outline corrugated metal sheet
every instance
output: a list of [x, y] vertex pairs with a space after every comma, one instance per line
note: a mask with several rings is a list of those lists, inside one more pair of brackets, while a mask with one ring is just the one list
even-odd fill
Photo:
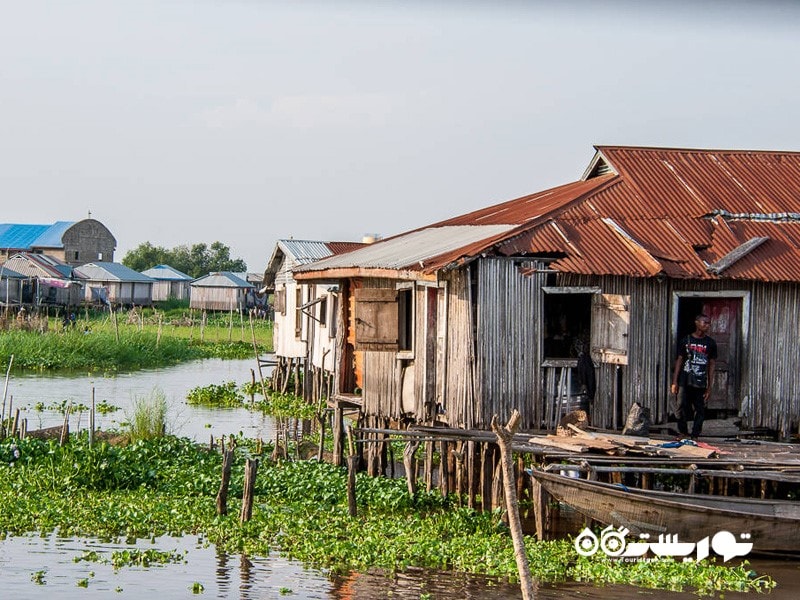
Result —
[[72, 267], [63, 263], [52, 257], [40, 254], [24, 253], [20, 253], [11, 257], [4, 265], [28, 277], [46, 277], [64, 279], [68, 279], [71, 277]]
[[794, 152], [731, 150], [713, 150], [596, 146], [597, 150], [624, 179], [635, 187], [642, 198], [656, 200], [669, 215], [685, 214], [701, 216], [716, 209], [723, 209], [737, 213], [760, 213], [797, 212], [800, 195], [800, 153]]
[[[610, 147], [602, 146], [596, 148], [613, 173], [561, 186], [473, 212], [382, 241], [339, 257], [332, 257], [296, 270], [300, 273], [322, 273], [327, 270], [382, 269], [430, 273], [486, 253], [541, 256], [551, 253], [557, 260], [552, 266], [565, 272], [645, 277], [661, 274], [679, 279], [746, 279], [768, 281], [800, 281], [800, 153]], [[754, 237], [767, 237], [768, 241], [716, 274], [706, 268]]]
[[31, 248], [64, 248], [62, 237], [67, 230], [75, 224], [74, 222], [64, 221], [59, 221], [50, 226], [31, 243]]
[[196, 280], [192, 283], [192, 287], [216, 287], [239, 288], [253, 288], [254, 286], [232, 273], [227, 271], [223, 271], [209, 274]]
[[0, 226], [0, 247], [4, 248], [21, 249], [30, 249], [33, 242], [52, 226], [46, 225], [8, 224], [4, 224]]
[[191, 281], [193, 278], [186, 274], [168, 265], [161, 264], [144, 271], [141, 273], [153, 279], [168, 281]]
[[309, 272], [348, 268], [399, 269], [424, 270], [426, 262], [437, 259], [469, 245], [506, 232], [513, 228], [512, 224], [495, 225], [460, 225], [433, 227], [414, 231], [404, 235], [380, 241], [349, 253], [339, 255], [299, 268], [295, 272]]
[[74, 269], [74, 273], [79, 278], [96, 281], [144, 282], [152, 282], [153, 279], [128, 267], [119, 263], [101, 262], [96, 262], [92, 263], [88, 263]]

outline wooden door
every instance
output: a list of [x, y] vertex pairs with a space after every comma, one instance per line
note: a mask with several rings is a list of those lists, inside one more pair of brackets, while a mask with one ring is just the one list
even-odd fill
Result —
[[739, 356], [742, 302], [740, 298], [704, 298], [702, 312], [711, 318], [711, 326], [709, 334], [717, 343], [718, 353], [711, 396], [707, 404], [708, 408], [719, 410], [738, 411]]

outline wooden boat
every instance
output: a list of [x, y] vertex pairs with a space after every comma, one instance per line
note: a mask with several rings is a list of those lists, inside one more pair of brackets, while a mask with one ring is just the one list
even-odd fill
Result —
[[753, 543], [752, 553], [800, 553], [800, 502], [662, 492], [640, 489], [570, 477], [534, 469], [531, 474], [551, 496], [587, 517], [607, 525], [627, 528], [632, 536], [646, 532], [652, 536], [677, 534], [679, 541], [696, 542], [707, 536], [711, 537], [721, 531], [727, 531], [735, 535], [750, 534], [748, 541]]

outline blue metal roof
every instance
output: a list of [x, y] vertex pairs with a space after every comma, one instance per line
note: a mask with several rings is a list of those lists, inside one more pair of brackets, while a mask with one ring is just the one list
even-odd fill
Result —
[[3, 224], [0, 233], [0, 248], [30, 249], [33, 242], [47, 230], [50, 226], [46, 225], [11, 224]]
[[22, 250], [29, 250], [35, 247], [54, 248], [63, 248], [62, 237], [65, 231], [74, 224], [74, 222], [60, 221], [51, 225], [33, 224], [0, 224], [0, 248], [10, 248]]
[[105, 262], [94, 262], [75, 267], [74, 271], [77, 276], [82, 278], [97, 281], [109, 281], [113, 280], [117, 281], [134, 282], [154, 282], [152, 278], [127, 267], [119, 263]]
[[68, 221], [58, 221], [52, 225], [39, 236], [31, 245], [33, 247], [56, 248], [62, 248], [63, 246], [62, 238], [67, 229], [74, 225], [74, 222]]
[[157, 280], [184, 281], [190, 281], [194, 279], [192, 277], [168, 265], [160, 264], [141, 272], [145, 275]]

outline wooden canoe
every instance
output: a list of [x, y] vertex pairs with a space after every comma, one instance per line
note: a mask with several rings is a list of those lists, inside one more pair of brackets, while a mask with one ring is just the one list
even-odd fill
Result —
[[651, 535], [676, 534], [681, 541], [696, 542], [707, 536], [711, 537], [719, 531], [727, 531], [737, 535], [749, 532], [753, 546], [752, 553], [800, 553], [800, 502], [675, 493], [645, 490], [566, 476], [537, 470], [530, 473], [551, 496], [587, 517], [607, 525], [628, 528], [633, 535], [647, 533]]

